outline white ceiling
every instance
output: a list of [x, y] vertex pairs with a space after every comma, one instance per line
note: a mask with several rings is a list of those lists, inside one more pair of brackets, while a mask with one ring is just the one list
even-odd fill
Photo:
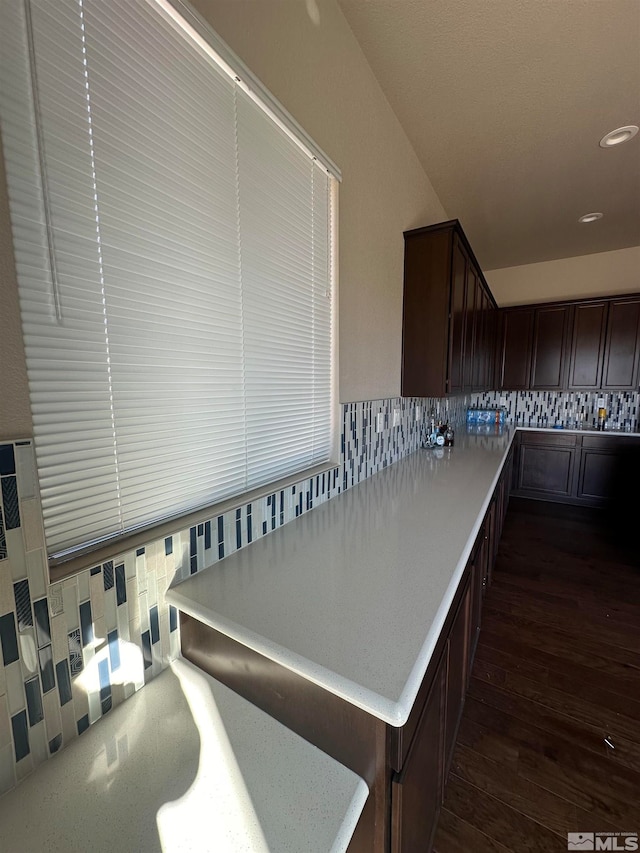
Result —
[[[640, 134], [624, 145], [604, 151], [597, 143], [606, 132], [623, 125], [640, 123], [640, 0], [339, 0], [340, 5], [378, 80], [450, 216], [460, 219], [481, 265], [486, 270], [617, 249], [640, 244]], [[588, 226], [577, 223], [579, 215], [602, 210], [605, 218]]]

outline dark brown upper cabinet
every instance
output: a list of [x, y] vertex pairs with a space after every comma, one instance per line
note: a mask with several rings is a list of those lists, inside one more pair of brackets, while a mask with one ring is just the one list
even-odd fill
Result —
[[451, 345], [449, 349], [449, 389], [451, 393], [457, 393], [463, 391], [464, 385], [464, 357], [466, 341], [467, 275], [469, 259], [460, 241], [456, 237], [453, 244], [453, 270], [451, 290], [450, 323]]
[[477, 274], [472, 265], [469, 263], [467, 274], [467, 303], [465, 315], [465, 351], [463, 375], [464, 379], [463, 390], [471, 390], [474, 385], [474, 378], [478, 357], [478, 317], [480, 309], [480, 282]]
[[499, 309], [500, 331], [498, 347], [498, 387], [507, 390], [638, 390], [640, 379], [640, 294], [629, 296], [523, 306]]
[[495, 344], [494, 332], [491, 322], [491, 317], [494, 312], [491, 304], [489, 295], [479, 281], [477, 296], [478, 302], [476, 316], [474, 358], [472, 385], [472, 391], [481, 391], [493, 386], [492, 355]]
[[568, 363], [568, 349], [573, 311], [572, 306], [566, 305], [557, 306], [551, 305], [535, 309], [534, 320], [531, 366], [530, 388], [534, 390], [562, 390], [566, 385], [566, 378]]
[[498, 384], [500, 388], [511, 390], [524, 390], [530, 388], [531, 358], [535, 310], [531, 306], [526, 308], [508, 309], [501, 312], [501, 341]]
[[609, 302], [607, 328], [601, 384], [602, 389], [637, 390], [639, 383], [640, 359], [640, 297], [615, 299]]
[[401, 392], [403, 396], [442, 396], [473, 390], [486, 390], [492, 386], [493, 372], [493, 347], [488, 345], [487, 331], [492, 325], [486, 314], [496, 313], [497, 307], [458, 220], [450, 221], [405, 232], [402, 373]]
[[604, 350], [608, 305], [607, 301], [592, 302], [576, 304], [573, 325], [573, 337], [569, 370], [568, 388], [572, 390], [596, 390], [600, 388]]

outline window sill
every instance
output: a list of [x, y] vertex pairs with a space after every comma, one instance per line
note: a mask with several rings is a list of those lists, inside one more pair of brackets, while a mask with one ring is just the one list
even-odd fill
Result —
[[330, 461], [286, 477], [274, 482], [218, 503], [141, 528], [133, 532], [109, 539], [72, 556], [49, 561], [49, 582], [54, 583], [109, 560], [113, 560], [129, 551], [148, 545], [152, 542], [174, 535], [186, 529], [253, 502], [339, 467], [339, 461]]

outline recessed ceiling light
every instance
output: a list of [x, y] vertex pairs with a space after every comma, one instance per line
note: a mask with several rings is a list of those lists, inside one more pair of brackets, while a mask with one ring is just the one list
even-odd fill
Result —
[[627, 141], [634, 137], [638, 133], [639, 127], [634, 125], [629, 125], [618, 128], [606, 134], [600, 141], [599, 145], [603, 148], [609, 148]]
[[578, 222], [583, 223], [590, 223], [603, 218], [604, 213], [600, 212], [594, 212], [583, 215], [579, 218]]

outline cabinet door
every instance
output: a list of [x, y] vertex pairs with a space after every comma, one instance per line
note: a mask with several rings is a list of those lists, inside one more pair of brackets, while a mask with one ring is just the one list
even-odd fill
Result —
[[391, 799], [392, 811], [392, 853], [423, 853], [431, 848], [442, 798], [443, 786], [443, 737], [444, 691], [447, 661], [444, 653], [440, 660], [430, 693], [426, 701], [416, 734], [402, 771], [393, 778]]
[[515, 452], [520, 442], [520, 434], [518, 434], [510, 450], [501, 475], [496, 491], [495, 526], [495, 543], [494, 557], [496, 556], [508, 508], [510, 492], [512, 487]]
[[534, 312], [534, 308], [506, 310], [502, 312], [501, 349], [499, 379], [499, 387], [506, 390], [525, 390], [529, 388], [531, 364], [531, 353]]
[[537, 497], [549, 500], [559, 500], [573, 496], [576, 450], [576, 435], [557, 436], [543, 433], [532, 433], [523, 435], [519, 449], [517, 480], [517, 491], [526, 496]]
[[565, 387], [567, 367], [567, 347], [571, 315], [571, 306], [546, 306], [535, 309], [532, 354], [531, 380], [530, 387], [535, 390], [560, 390]]
[[472, 563], [470, 576], [471, 608], [468, 638], [468, 656], [469, 664], [467, 668], [466, 687], [468, 688], [473, 660], [480, 630], [482, 614], [482, 602], [490, 570], [488, 539], [485, 520], [477, 541], [472, 557]]
[[468, 679], [469, 656], [470, 644], [469, 639], [472, 599], [473, 590], [470, 583], [468, 583], [451, 628], [447, 644], [447, 672], [446, 695], [445, 728], [444, 777], [445, 782], [451, 760], [459, 721], [461, 716]]
[[620, 299], [610, 301], [602, 379], [602, 389], [638, 390], [640, 354], [640, 299]]
[[480, 282], [475, 269], [470, 262], [467, 272], [467, 293], [465, 329], [464, 386], [464, 390], [472, 390], [474, 386], [474, 375], [476, 371], [476, 360], [477, 356], [476, 343], [476, 338], [478, 322], [480, 293]]
[[640, 440], [631, 436], [619, 436], [603, 433], [589, 435], [583, 435], [577, 487], [577, 497], [582, 502], [597, 506], [615, 502], [617, 510], [624, 507], [630, 508], [632, 514], [637, 514], [637, 490], [640, 473]]
[[476, 286], [475, 323], [474, 349], [472, 371], [472, 391], [482, 391], [485, 387], [485, 319], [486, 307], [484, 289], [478, 277]]
[[492, 386], [492, 379], [490, 373], [490, 360], [489, 356], [490, 346], [493, 340], [490, 325], [490, 316], [492, 307], [490, 298], [480, 280], [478, 286], [478, 305], [475, 344], [474, 373], [473, 391], [486, 391]]
[[449, 382], [448, 390], [451, 394], [463, 391], [466, 324], [466, 303], [468, 258], [457, 237], [454, 241], [453, 256], [450, 322]]
[[499, 331], [499, 310], [495, 308], [491, 298], [487, 294], [488, 306], [486, 321], [486, 357], [487, 361], [486, 372], [486, 382], [485, 387], [487, 391], [496, 388], [498, 384], [496, 373], [497, 354]]
[[600, 302], [579, 304], [575, 306], [568, 387], [572, 389], [596, 390], [600, 387], [604, 349], [608, 302]]
[[592, 448], [583, 448], [581, 454], [577, 493], [577, 497], [593, 505], [600, 505], [606, 503], [614, 497], [614, 486], [616, 479], [616, 473], [619, 456], [615, 449], [609, 448], [596, 449]]
[[448, 353], [450, 325], [450, 283], [453, 234], [450, 229], [428, 233], [405, 234], [403, 311], [402, 360], [401, 391], [403, 396], [444, 396], [447, 392], [447, 371], [449, 363]]

